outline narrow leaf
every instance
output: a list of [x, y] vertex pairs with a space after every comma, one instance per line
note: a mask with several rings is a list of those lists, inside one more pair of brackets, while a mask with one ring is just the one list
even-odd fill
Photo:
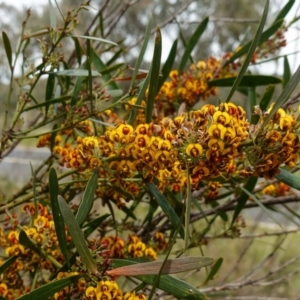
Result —
[[[236, 219], [244, 207], [249, 197], [249, 195], [243, 190], [238, 199], [237, 198], [237, 203], [232, 220], [231, 224], [233, 224]], [[248, 192], [252, 192], [256, 185], [258, 178], [256, 177], [252, 177], [250, 178], [249, 178], [245, 185], [245, 188], [243, 189], [250, 191]]]
[[46, 102], [42, 102], [35, 105], [31, 106], [28, 107], [23, 109], [23, 113], [25, 111], [33, 110], [38, 108], [42, 108], [42, 107], [46, 106], [50, 105], [49, 106], [56, 103], [63, 103], [67, 100], [70, 99], [70, 96], [68, 95], [55, 99], [52, 99]]
[[87, 237], [99, 227], [105, 219], [107, 219], [110, 215], [111, 214], [106, 214], [104, 215], [99, 217], [91, 221], [83, 226], [84, 230], [85, 229], [84, 233], [86, 237]]
[[70, 105], [72, 106], [76, 106], [80, 90], [81, 90], [82, 85], [83, 77], [78, 77], [74, 86], [74, 88], [71, 99]]
[[156, 29], [155, 43], [153, 56], [150, 75], [150, 82], [149, 86], [147, 103], [146, 108], [146, 123], [150, 123], [152, 120], [152, 115], [155, 99], [155, 97], [158, 91], [158, 85], [160, 69], [161, 58], [162, 44], [161, 36], [161, 32], [159, 28]]
[[289, 0], [278, 14], [275, 19], [273, 23], [274, 23], [279, 20], [284, 19], [290, 10], [293, 6], [295, 2], [295, 0]]
[[55, 140], [57, 135], [57, 131], [55, 130], [59, 127], [58, 126], [56, 122], [52, 128], [52, 132], [53, 131], [51, 135], [50, 142], [50, 149], [51, 153], [53, 153], [53, 149], [55, 145]]
[[32, 186], [33, 192], [32, 190], [33, 196], [34, 207], [35, 211], [34, 214], [34, 218], [36, 218], [38, 213], [37, 202], [36, 185], [36, 178], [33, 167], [31, 161], [30, 163], [31, 170], [32, 182]]
[[[272, 84], [278, 84], [283, 82], [280, 78], [274, 76], [262, 75], [249, 75], [247, 74], [242, 77], [240, 82], [239, 83], [239, 87], [251, 87], [262, 86]], [[208, 83], [209, 86], [230, 87], [233, 85], [237, 78], [237, 76], [232, 76], [234, 77], [223, 78], [211, 80]]]
[[188, 43], [186, 47], [180, 63], [178, 71], [180, 72], [181, 74], [184, 69], [192, 52], [195, 47], [199, 42], [200, 37], [201, 37], [205, 30], [207, 26], [209, 19], [208, 17], [202, 21], [196, 29]]
[[100, 42], [101, 42], [114, 45], [114, 46], [118, 46], [119, 45], [114, 42], [106, 39], [105, 39], [98, 37], [89, 36], [75, 35], [71, 35], [71, 37], [80, 38], [88, 39], [93, 40]]
[[145, 182], [148, 188], [151, 193], [155, 198], [157, 202], [165, 214], [168, 216], [171, 223], [174, 229], [180, 228], [179, 229], [178, 231], [180, 235], [184, 240], [184, 232], [179, 218], [173, 208], [165, 197], [157, 188], [152, 182]]
[[146, 31], [144, 35], [144, 38], [142, 46], [137, 60], [136, 61], [135, 68], [132, 77], [129, 90], [130, 90], [134, 87], [137, 74], [142, 62], [149, 40], [151, 33], [152, 24], [153, 22], [151, 17], [147, 26]]
[[284, 65], [283, 82], [283, 87], [285, 87], [290, 80], [291, 76], [291, 71], [289, 63], [287, 56], [284, 56]]
[[[183, 281], [177, 279], [168, 275], [161, 275], [157, 287], [162, 290], [178, 299], [195, 300], [207, 300], [207, 298], [197, 289]], [[112, 263], [114, 267], [118, 267], [135, 264], [138, 262], [126, 260], [114, 259]], [[137, 276], [138, 279], [150, 285], [153, 285], [155, 280], [155, 276]]]
[[276, 223], [281, 227], [282, 227], [280, 223], [272, 216], [267, 208], [261, 203], [260, 199], [259, 199], [253, 194], [242, 186], [240, 186], [241, 190], [247, 194], [266, 214], [267, 215]]
[[244, 62], [234, 83], [227, 97], [226, 102], [229, 102], [235, 91], [239, 85], [242, 78], [247, 69], [250, 62], [255, 51], [255, 50], [259, 44], [259, 43], [267, 17], [269, 6], [269, 0], [267, 0], [264, 9], [262, 17], [259, 25], [255, 35], [249, 48], [249, 50], [246, 57]]
[[9, 66], [12, 71], [12, 50], [10, 42], [8, 37], [5, 31], [2, 31], [2, 37], [4, 45], [5, 50], [9, 65]]
[[79, 42], [77, 38], [73, 37], [73, 40], [75, 44], [75, 52], [76, 56], [79, 66], [81, 65], [82, 59], [82, 50]]
[[187, 166], [187, 175], [186, 173], [187, 179], [187, 194], [185, 202], [185, 235], [184, 233], [185, 239], [185, 251], [187, 250], [189, 243], [190, 234], [189, 234], [190, 216], [191, 205], [192, 199], [191, 187], [189, 171]]
[[91, 209], [94, 201], [94, 197], [96, 189], [97, 189], [98, 177], [98, 170], [94, 170], [94, 171], [91, 177], [88, 182], [83, 195], [82, 200], [79, 207], [77, 211], [76, 218], [77, 222], [80, 227], [90, 212]]
[[259, 115], [257, 115], [253, 114], [254, 108], [255, 108], [257, 103], [256, 102], [256, 94], [255, 87], [252, 87], [248, 89], [248, 95], [249, 105], [249, 109], [251, 116], [251, 124], [257, 124], [257, 123], [259, 120]]
[[[53, 74], [49, 74], [47, 82], [46, 89], [45, 98], [46, 102], [52, 99], [53, 97], [54, 88], [55, 84], [55, 76]], [[47, 112], [49, 108], [49, 104], [46, 103], [45, 109], [46, 107], [46, 112]]]
[[259, 134], [260, 130], [266, 126], [266, 125], [274, 115], [280, 107], [282, 107], [285, 102], [289, 99], [289, 97], [298, 84], [300, 80], [300, 64], [299, 66], [289, 82], [287, 83], [282, 92], [279, 96], [275, 103], [270, 112], [266, 117], [259, 131], [258, 130], [257, 137]]
[[86, 265], [87, 269], [92, 273], [96, 275], [98, 274], [97, 267], [97, 265], [92, 256], [89, 249], [86, 244], [86, 241], [83, 234], [71, 210], [68, 205], [65, 201], [61, 196], [58, 196], [58, 201], [59, 207], [65, 222], [67, 225], [71, 236], [75, 246], [83, 261]]
[[68, 248], [68, 247], [65, 230], [65, 224], [59, 207], [58, 202], [59, 189], [58, 180], [56, 172], [54, 168], [51, 168], [49, 174], [49, 189], [51, 205], [54, 224], [57, 237], [61, 251], [69, 267], [70, 267], [69, 261]]
[[278, 180], [290, 186], [291, 187], [300, 191], [300, 176], [298, 176], [292, 173], [287, 171], [282, 168], [280, 168], [280, 172], [279, 174], [275, 176]]
[[[53, 72], [48, 72], [48, 74], [53, 74], [59, 76], [78, 76], [87, 77], [89, 76], [89, 72], [88, 70], [80, 69], [67, 69], [69, 70], [64, 70]], [[91, 76], [96, 77], [103, 76], [98, 72], [96, 71], [92, 71], [91, 74]]]
[[[150, 79], [150, 75], [148, 74], [146, 78], [141, 85], [141, 87], [139, 90], [138, 96], [135, 104], [139, 106], [144, 98], [146, 90], [149, 84]], [[134, 120], [135, 121], [138, 110], [138, 108], [137, 107], [133, 107], [131, 111], [130, 115], [127, 122], [129, 124], [133, 124]]]
[[5, 262], [0, 265], [0, 274], [1, 274], [15, 261], [18, 257], [16, 256], [12, 256], [8, 258]]
[[275, 90], [275, 86], [273, 85], [269, 85], [266, 89], [264, 95], [263, 95], [259, 105], [262, 111], [265, 111], [269, 105]]
[[128, 276], [151, 275], [157, 275], [160, 270], [161, 270], [161, 274], [173, 274], [198, 269], [205, 267], [214, 263], [214, 259], [207, 257], [197, 257], [189, 256], [187, 257], [182, 257], [174, 259], [170, 259], [165, 262], [163, 268], [161, 269], [163, 262], [164, 261], [155, 261], [142, 263], [116, 268], [112, 270], [107, 271], [107, 275], [108, 274], [112, 276]]
[[163, 84], [168, 77], [171, 70], [172, 70], [173, 64], [175, 60], [177, 52], [177, 48], [178, 40], [176, 39], [173, 44], [170, 51], [167, 59], [162, 68], [161, 73], [162, 74], [159, 78], [157, 90], [159, 91], [161, 88]]
[[27, 235], [25, 231], [23, 229], [19, 234], [19, 240], [20, 244], [21, 244], [26, 247], [32, 250], [37, 253], [39, 253], [39, 250], [29, 237]]
[[58, 280], [53, 281], [42, 286], [36, 289], [25, 295], [18, 298], [18, 300], [43, 300], [48, 299], [48, 298], [64, 288], [77, 280], [82, 277], [84, 276], [80, 275], [74, 275], [76, 276], [72, 276]]
[[[95, 67], [95, 68], [103, 77], [109, 84], [108, 84], [111, 89], [118, 89], [118, 88], [117, 84], [113, 81], [111, 76], [107, 71], [107, 67], [101, 59], [99, 55], [91, 48], [92, 56], [92, 62]], [[103, 74], [102, 71], [105, 71]]]
[[49, 6], [50, 21], [50, 25], [52, 29], [56, 29], [57, 26], [56, 17], [55, 9], [54, 8], [51, 0], [48, 0]]
[[219, 258], [214, 264], [211, 270], [206, 279], [204, 284], [206, 284], [211, 280], [213, 280], [215, 276], [221, 267], [223, 262], [223, 258]]

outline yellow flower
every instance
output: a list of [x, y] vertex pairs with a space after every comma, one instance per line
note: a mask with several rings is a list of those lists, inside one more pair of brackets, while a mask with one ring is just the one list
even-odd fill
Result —
[[40, 228], [45, 228], [48, 223], [48, 219], [46, 217], [42, 216], [37, 216], [37, 217], [34, 221], [34, 226], [39, 229]]
[[208, 129], [208, 132], [209, 136], [217, 138], [221, 138], [223, 140], [225, 136], [226, 132], [226, 129], [222, 124], [218, 123], [212, 123]]
[[226, 112], [216, 111], [213, 115], [213, 119], [214, 121], [223, 125], [227, 125], [230, 121], [231, 119], [230, 115]]
[[213, 151], [221, 151], [221, 153], [224, 149], [224, 142], [222, 140], [214, 139], [210, 139], [208, 143], [208, 147]]
[[286, 131], [290, 129], [295, 125], [295, 121], [293, 117], [289, 115], [288, 115], [284, 117], [282, 117], [280, 118], [279, 125], [281, 130]]
[[192, 143], [194, 144], [189, 144], [186, 148], [186, 154], [191, 157], [196, 157], [200, 156], [203, 152], [203, 147], [199, 144]]
[[147, 248], [145, 251], [145, 255], [153, 259], [154, 260], [158, 259], [157, 258], [157, 252], [151, 247]]
[[4, 283], [0, 283], [0, 295], [5, 297], [7, 293], [8, 289], [7, 285]]
[[94, 149], [99, 147], [99, 141], [97, 137], [85, 137], [84, 139], [83, 137], [82, 143], [86, 148], [90, 149]]
[[96, 289], [94, 287], [90, 286], [85, 290], [85, 295], [87, 296], [89, 300], [94, 300], [98, 299], [96, 297]]

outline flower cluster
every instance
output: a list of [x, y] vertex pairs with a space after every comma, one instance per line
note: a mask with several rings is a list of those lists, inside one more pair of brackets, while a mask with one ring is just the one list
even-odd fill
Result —
[[[21, 210], [22, 216], [26, 216], [30, 226], [23, 225], [22, 228], [19, 224], [17, 215], [7, 219], [4, 228], [0, 227], [0, 243], [3, 248], [0, 255], [6, 258], [16, 256], [15, 261], [4, 271], [0, 286], [0, 295], [10, 300], [15, 299], [29, 292], [30, 286], [23, 275], [35, 272], [37, 269], [43, 272], [43, 278], [38, 279], [35, 283], [37, 287], [42, 284], [65, 262], [64, 257], [61, 252], [59, 246], [52, 215], [45, 205], [28, 203], [23, 206]], [[89, 247], [93, 253], [97, 253], [97, 258], [100, 270], [102, 265], [107, 268], [112, 258], [147, 257], [155, 260], [159, 251], [165, 249], [167, 243], [164, 234], [157, 232], [153, 238], [153, 240], [146, 244], [141, 241], [136, 235], [130, 235], [127, 241], [120, 237], [104, 236], [98, 240], [89, 240]], [[61, 300], [71, 296], [71, 295], [85, 299], [147, 299], [143, 294], [125, 293], [117, 287], [117, 283], [108, 281], [100, 281], [96, 287], [91, 286], [92, 280], [81, 277], [74, 284], [54, 294], [54, 300]], [[60, 279], [75, 275], [81, 274], [82, 268], [79, 262], [73, 266], [74, 272], [59, 272], [56, 278]], [[26, 234], [38, 251], [27, 247], [20, 242], [20, 234]], [[67, 234], [67, 243], [72, 240]], [[0, 266], [5, 262], [0, 259]], [[99, 255], [102, 259], [99, 262]]]
[[97, 240], [93, 240], [90, 242], [91, 248], [98, 248], [96, 247], [105, 248], [108, 252], [108, 258], [117, 258], [134, 257], [132, 258], [141, 257], [148, 257], [154, 260], [157, 260], [157, 255], [160, 250], [164, 250], [167, 244], [164, 234], [157, 232], [151, 241], [146, 244], [142, 242], [138, 236], [134, 235], [129, 235], [128, 241], [126, 241], [122, 238], [118, 236], [105, 236]]
[[269, 179], [273, 178], [277, 174], [279, 173], [279, 165], [284, 164], [291, 168], [295, 166], [299, 158], [298, 151], [300, 150], [299, 131], [299, 119], [292, 107], [286, 110], [279, 108], [268, 124], [261, 129], [265, 117], [269, 112], [272, 106], [265, 114], [257, 109], [257, 113], [260, 114], [260, 121], [257, 126], [253, 126], [252, 133], [255, 137], [255, 144], [246, 148], [248, 162], [248, 166], [243, 174], [245, 174], [262, 177]]
[[217, 91], [215, 87], [209, 84], [209, 81], [213, 79], [230, 77], [236, 75], [236, 70], [239, 66], [239, 64], [231, 63], [226, 67], [222, 69], [222, 64], [232, 55], [229, 52], [220, 59], [218, 59], [212, 56], [205, 61], [199, 61], [195, 64], [192, 64], [188, 70], [181, 73], [176, 70], [171, 71], [169, 76], [171, 81], [165, 81], [156, 98], [157, 110], [166, 112], [163, 116], [170, 115], [172, 106], [172, 103], [185, 103], [190, 107], [200, 100], [206, 100], [212, 95], [216, 95]]
[[87, 298], [85, 299], [90, 300], [145, 300], [147, 299], [145, 295], [141, 293], [139, 294], [134, 293], [136, 292], [129, 292], [125, 293], [119, 288], [118, 284], [114, 281], [107, 281], [109, 280], [103, 281], [98, 282], [96, 287], [92, 286], [87, 287], [85, 294]]
[[293, 111], [280, 109], [263, 129], [255, 136], [268, 113], [261, 113], [261, 119], [257, 126], [250, 126], [243, 108], [232, 103], [222, 103], [216, 106], [210, 104], [204, 105], [201, 109], [184, 113], [174, 118], [164, 118], [156, 124], [140, 124], [135, 127], [123, 122], [119, 124], [114, 128], [109, 127], [102, 136], [77, 137], [77, 147], [56, 145], [53, 150], [60, 158], [60, 163], [69, 168], [77, 168], [83, 176], [89, 175], [89, 170], [97, 169], [102, 182], [98, 187], [97, 194], [103, 201], [113, 200], [119, 206], [143, 192], [143, 186], [139, 184], [141, 174], [146, 181], [156, 180], [161, 191], [168, 187], [176, 193], [186, 188], [188, 178], [193, 191], [197, 189], [201, 180], [206, 180], [208, 184], [208, 199], [215, 199], [220, 185], [215, 182], [208, 182], [220, 176], [226, 179], [232, 176], [255, 176], [271, 178], [277, 175], [279, 166], [284, 163], [290, 167], [294, 166], [298, 160], [298, 152], [300, 145], [297, 133], [298, 123]]

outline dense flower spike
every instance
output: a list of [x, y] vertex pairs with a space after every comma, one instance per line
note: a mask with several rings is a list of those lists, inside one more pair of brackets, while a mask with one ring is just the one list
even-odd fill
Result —
[[[279, 166], [284, 163], [292, 168], [298, 161], [299, 139], [296, 131], [298, 127], [297, 119], [293, 111], [279, 109], [267, 126], [261, 130], [254, 144], [254, 135], [262, 123], [266, 114], [262, 114], [258, 125], [250, 127], [243, 108], [232, 103], [222, 103], [216, 106], [210, 104], [204, 105], [201, 109], [182, 114], [174, 118], [164, 118], [156, 124], [139, 124], [136, 128], [122, 122], [114, 128], [108, 128], [104, 135], [98, 136], [77, 137], [77, 147], [72, 147], [68, 144], [56, 151], [60, 158], [60, 162], [69, 168], [76, 168], [84, 174], [89, 170], [98, 169], [99, 177], [108, 184], [98, 187], [97, 194], [105, 202], [107, 198], [115, 201], [118, 206], [122, 206], [129, 200], [144, 190], [136, 182], [136, 175], [142, 175], [147, 181], [158, 180], [158, 187], [162, 191], [168, 186], [175, 192], [185, 189], [187, 184], [188, 176], [191, 182], [192, 190], [196, 190], [202, 180], [208, 181], [220, 176], [226, 179], [237, 176], [255, 176], [271, 178], [277, 174]], [[208, 199], [212, 199], [219, 193], [212, 183]], [[118, 185], [118, 190], [114, 189]]]

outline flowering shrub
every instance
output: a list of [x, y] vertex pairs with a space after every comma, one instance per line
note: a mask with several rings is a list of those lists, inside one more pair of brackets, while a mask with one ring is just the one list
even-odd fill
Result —
[[[75, 35], [78, 13], [89, 8], [88, 2], [63, 16], [63, 25], [27, 33], [25, 20], [19, 44], [13, 55], [9, 38], [4, 31], [2, 36], [11, 74], [11, 81], [6, 106], [10, 106], [17, 57], [24, 56], [31, 39], [36, 38], [43, 60], [38, 64], [28, 64], [24, 61], [22, 78], [18, 80], [20, 90], [14, 116], [5, 113], [0, 152], [2, 159], [24, 139], [38, 138], [36, 146], [49, 148], [51, 154], [32, 175], [28, 183], [10, 197], [1, 200], [0, 212], [3, 217], [0, 227], [0, 299], [122, 299], [126, 300], [151, 299], [155, 294], [160, 300], [172, 296], [178, 299], [205, 299], [205, 294], [231, 289], [231, 283], [219, 286], [205, 287], [208, 283], [214, 284], [214, 279], [222, 264], [222, 260], [203, 256], [202, 251], [195, 257], [191, 255], [192, 249], [200, 249], [209, 242], [212, 226], [219, 215], [224, 223], [220, 236], [238, 238], [246, 225], [240, 213], [248, 207], [259, 206], [267, 212], [265, 196], [271, 197], [272, 205], [286, 197], [298, 202], [299, 179], [295, 173], [299, 166], [299, 148], [300, 107], [294, 106], [298, 99], [289, 97], [299, 80], [299, 68], [278, 97], [274, 95], [274, 85], [283, 82], [278, 77], [248, 74], [249, 67], [267, 56], [271, 57], [286, 44], [284, 33], [289, 27], [282, 21], [292, 6], [290, 0], [270, 27], [263, 31], [268, 9], [268, 0], [254, 39], [220, 58], [212, 57], [187, 65], [187, 60], [208, 23], [208, 17], [200, 24], [187, 45], [179, 67], [174, 67], [177, 40], [173, 45], [167, 60], [161, 69], [161, 31], [156, 29], [154, 52], [149, 72], [140, 71], [141, 59], [138, 59], [133, 74], [127, 76], [128, 65], [117, 62], [118, 55], [107, 64], [103, 56], [116, 50], [118, 45], [111, 41], [97, 37]], [[168, 274], [201, 269], [206, 266], [206, 275], [202, 274], [201, 287], [195, 287]], [[76, 62], [66, 59], [62, 41], [71, 37], [75, 42]], [[234, 103], [232, 96], [235, 91], [245, 92], [245, 86], [250, 106]], [[47, 75], [45, 100], [35, 99], [34, 90]], [[214, 105], [212, 100], [223, 86], [230, 87], [228, 98]], [[134, 287], [125, 284], [124, 290], [118, 281], [120, 276], [131, 277]], [[255, 88], [262, 85], [268, 86], [258, 102]], [[53, 26], [56, 12], [52, 9], [50, 14]], [[200, 219], [205, 219], [207, 223], [194, 226]], [[150, 25], [144, 43], [150, 39]], [[129, 80], [130, 86], [117, 84]], [[92, 46], [95, 39], [101, 47]], [[286, 66], [284, 78], [290, 69]], [[240, 285], [253, 284], [253, 280]]]

